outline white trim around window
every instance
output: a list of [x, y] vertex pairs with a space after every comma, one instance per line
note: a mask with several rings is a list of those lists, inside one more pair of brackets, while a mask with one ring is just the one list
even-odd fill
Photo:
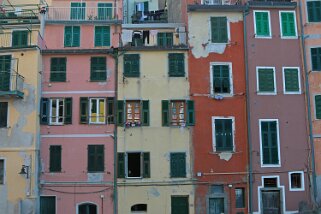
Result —
[[[233, 96], [234, 92], [233, 87], [233, 77], [232, 62], [211, 62], [210, 65], [210, 93], [212, 97], [216, 94], [222, 95], [225, 96]], [[230, 89], [230, 93], [214, 93], [213, 82], [213, 71], [212, 66], [214, 66], [215, 65], [228, 65], [229, 67], [229, 75]]]
[[[235, 117], [229, 116], [230, 117], [213, 116], [212, 117], [212, 144], [213, 152], [235, 152], [236, 148], [235, 150]], [[216, 151], [216, 144], [215, 127], [215, 120], [218, 119], [232, 120], [232, 141], [233, 147], [232, 151]]]
[[[253, 16], [254, 30], [254, 34], [255, 38], [262, 39], [272, 39], [272, 33], [271, 24], [270, 11], [268, 10], [254, 10], [253, 12]], [[256, 20], [255, 13], [257, 12], [266, 12], [268, 13], [269, 27], [269, 36], [261, 36], [257, 35], [256, 30]]]
[[[293, 172], [288, 172], [289, 182], [289, 191], [303, 191], [305, 190], [304, 181], [304, 172], [302, 171], [291, 171]], [[301, 188], [292, 188], [291, 175], [293, 174], [300, 174], [300, 178]]]
[[[279, 124], [279, 120], [277, 119], [259, 119], [259, 131], [260, 149], [260, 159], [261, 167], [264, 168], [271, 167], [269, 168], [277, 167], [281, 167], [281, 158], [280, 141]], [[262, 142], [262, 138], [261, 123], [264, 122], [276, 122], [277, 134], [278, 153], [278, 164], [264, 164], [263, 161], [263, 153]]]
[[[257, 95], [277, 95], [277, 89], [276, 80], [276, 76], [275, 67], [261, 66], [257, 66], [256, 69], [256, 74], [257, 90]], [[273, 69], [273, 73], [274, 85], [274, 92], [260, 92], [259, 89], [259, 77], [258, 73], [259, 69]]]
[[[65, 112], [64, 113], [65, 109], [64, 110], [65, 103], [63, 98], [50, 98], [49, 101], [50, 101], [49, 114], [49, 124], [52, 125], [63, 125], [65, 117], [64, 118]], [[56, 109], [54, 113], [52, 106], [54, 101], [56, 105]], [[63, 108], [61, 109], [62, 113], [62, 115], [58, 115], [61, 113], [60, 110], [60, 108]], [[62, 106], [61, 104], [62, 102]]]
[[[105, 124], [106, 118], [106, 99], [104, 98], [90, 98], [89, 101], [89, 124]], [[94, 101], [95, 99], [96, 109], [96, 115], [94, 116], [92, 116], [92, 111], [91, 113], [92, 105], [92, 101]], [[103, 109], [100, 108], [100, 101], [103, 101]], [[104, 115], [102, 116], [100, 116], [101, 109], [103, 113], [104, 111]], [[100, 121], [101, 118], [103, 118], [103, 121]], [[92, 119], [94, 118], [95, 120]]]
[[[282, 71], [283, 87], [283, 93], [286, 94], [301, 94], [301, 83], [300, 72], [300, 68], [298, 67], [282, 67]], [[284, 74], [285, 69], [296, 69], [298, 73], [298, 77], [299, 91], [295, 92], [288, 92], [286, 91], [285, 82], [285, 72]]]
[[[295, 11], [279, 11], [279, 20], [281, 39], [297, 39], [298, 37], [297, 26], [296, 15]], [[284, 13], [293, 13], [294, 15], [295, 32], [295, 36], [283, 36], [282, 23], [282, 18], [281, 14]]]

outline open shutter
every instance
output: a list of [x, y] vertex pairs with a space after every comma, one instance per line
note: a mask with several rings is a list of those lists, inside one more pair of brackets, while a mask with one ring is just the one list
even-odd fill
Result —
[[104, 170], [104, 145], [97, 145], [95, 146], [96, 148], [96, 167], [95, 171], [103, 172]]
[[89, 117], [88, 116], [89, 109], [88, 104], [89, 106], [88, 97], [80, 97], [80, 123], [83, 124], [87, 124], [88, 122]]
[[64, 46], [67, 47], [71, 47], [72, 45], [72, 26], [67, 26], [65, 27], [64, 38]]
[[114, 99], [116, 98], [112, 97], [108, 97], [107, 100], [107, 111], [106, 109], [107, 115], [107, 120], [108, 124], [114, 124]]
[[118, 153], [117, 163], [118, 169], [117, 167], [118, 176], [116, 177], [121, 178], [125, 178], [125, 157], [124, 153]]
[[143, 177], [146, 178], [150, 178], [150, 153], [148, 152], [144, 152], [143, 155]]
[[16, 47], [19, 46], [19, 32], [17, 31], [13, 31], [12, 34], [12, 47]]
[[90, 172], [95, 171], [95, 146], [93, 145], [88, 145], [88, 149], [87, 147], [88, 152], [88, 156], [87, 171]]
[[169, 126], [169, 101], [167, 100], [162, 100], [162, 126]]
[[101, 45], [106, 46], [110, 46], [110, 26], [104, 26], [102, 32], [102, 34], [103, 44]]
[[122, 100], [118, 100], [117, 103], [117, 122], [118, 126], [124, 126], [124, 101]]
[[40, 120], [40, 124], [47, 125], [49, 121], [49, 99], [47, 98], [41, 98]]
[[143, 100], [141, 106], [142, 104], [142, 125], [145, 126], [149, 126], [149, 101], [147, 100]]
[[64, 108], [66, 109], [64, 109], [65, 115], [65, 119], [64, 124], [72, 124], [72, 99], [70, 96], [69, 98], [65, 98], [65, 104]]
[[195, 120], [194, 105], [194, 101], [190, 100], [189, 100], [186, 102], [187, 106], [187, 124], [188, 126], [192, 126], [195, 125]]

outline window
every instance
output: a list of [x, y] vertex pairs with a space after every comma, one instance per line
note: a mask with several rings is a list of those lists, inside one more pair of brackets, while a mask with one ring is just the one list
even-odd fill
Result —
[[170, 53], [168, 54], [169, 66], [169, 77], [185, 77], [185, 65], [184, 54], [182, 53]]
[[[119, 100], [117, 106], [118, 125], [123, 126], [124, 124], [124, 116], [125, 116], [125, 123], [126, 127], [146, 126], [149, 126], [149, 102], [148, 100], [144, 100], [140, 101], [139, 100], [125, 101]], [[125, 111], [125, 115], [124, 115], [124, 111]]]
[[123, 75], [126, 77], [139, 77], [140, 75], [140, 58], [139, 54], [125, 54], [124, 57], [124, 71]]
[[79, 47], [80, 45], [80, 26], [65, 26], [64, 42], [64, 46], [67, 47]]
[[237, 188], [236, 187], [235, 192], [236, 208], [244, 208], [245, 206], [245, 189], [243, 188]]
[[56, 197], [54, 196], [40, 196], [40, 214], [56, 214]]
[[280, 165], [279, 148], [278, 124], [278, 120], [260, 120], [260, 133], [261, 139], [260, 137], [261, 143], [261, 162], [262, 166], [276, 165], [276, 166]]
[[95, 46], [98, 47], [106, 46], [110, 46], [110, 26], [95, 26]]
[[311, 53], [312, 67], [312, 71], [321, 71], [321, 47], [317, 47], [319, 48], [311, 48]]
[[51, 58], [50, 77], [50, 81], [53, 82], [65, 82], [66, 80], [66, 58]]
[[177, 178], [186, 177], [186, 154], [182, 152], [183, 153], [171, 153], [170, 156], [170, 177], [173, 178]]
[[86, 11], [85, 12], [86, 8], [86, 3], [81, 3], [71, 2], [71, 6], [70, 17], [71, 20], [83, 20], [85, 19]]
[[118, 167], [118, 178], [150, 178], [150, 153], [148, 152], [129, 152], [127, 153], [118, 153], [118, 159], [117, 157]]
[[278, 177], [265, 177], [264, 176], [263, 181], [264, 188], [273, 188], [278, 187]]
[[12, 34], [12, 47], [24, 47], [28, 46], [28, 31], [13, 31]]
[[[103, 98], [98, 98], [80, 97], [80, 123], [83, 124], [104, 124], [108, 121], [108, 124], [114, 123], [114, 119], [113, 115], [114, 113], [114, 106], [113, 108], [114, 99], [113, 97]], [[107, 104], [106, 106], [106, 102], [107, 100]]]
[[52, 172], [61, 172], [61, 145], [53, 145], [51, 146], [50, 147], [50, 154], [49, 171]]
[[211, 65], [211, 94], [214, 95], [215, 93], [226, 94], [232, 94], [232, 80], [231, 63], [225, 64], [216, 64], [216, 63]]
[[165, 47], [169, 47], [173, 46], [173, 33], [159, 32], [157, 35], [157, 42], [158, 46]]
[[257, 88], [258, 94], [263, 94], [272, 95], [276, 94], [275, 79], [275, 68], [270, 68], [266, 67], [266, 68], [261, 67], [257, 67]]
[[295, 12], [293, 11], [280, 11], [280, 17], [281, 37], [287, 38], [295, 37], [297, 36], [296, 21]]
[[57, 125], [70, 124], [72, 123], [72, 99], [71, 97], [69, 98], [42, 98], [41, 101], [41, 110], [40, 114], [41, 116], [40, 120], [41, 124]]
[[5, 169], [4, 165], [5, 161], [2, 159], [0, 159], [0, 185], [3, 184], [4, 184]]
[[315, 1], [307, 1], [307, 5], [308, 19], [309, 22], [321, 22], [321, 1], [319, 0]]
[[211, 185], [210, 188], [210, 196], [208, 200], [209, 213], [212, 214], [218, 214], [225, 213], [225, 201], [224, 186], [222, 185]]
[[8, 113], [8, 102], [0, 102], [0, 128], [6, 128], [8, 124], [7, 125]]
[[255, 37], [258, 38], [269, 38], [271, 37], [271, 33], [270, 28], [271, 30], [270, 23], [270, 15], [269, 11], [254, 11], [254, 21]]
[[88, 172], [103, 172], [104, 170], [104, 145], [88, 145]]
[[9, 91], [10, 89], [11, 64], [12, 61], [11, 56], [12, 55], [1, 55], [0, 58], [0, 91]]
[[299, 69], [297, 68], [285, 68], [284, 66], [283, 71], [283, 81], [284, 93], [287, 94], [296, 94], [300, 93], [301, 89], [300, 88]]
[[171, 196], [171, 214], [188, 214], [189, 212], [189, 201], [188, 196]]
[[227, 17], [211, 17], [211, 42], [214, 43], [227, 43], [228, 41], [228, 26]]
[[213, 150], [217, 152], [227, 151], [231, 151], [230, 152], [234, 151], [234, 118], [228, 118], [212, 117], [213, 143]]
[[98, 210], [97, 205], [88, 203], [84, 203], [86, 204], [82, 204], [78, 206], [78, 214], [97, 214], [98, 212]]
[[112, 19], [112, 9], [113, 11], [112, 3], [98, 3], [98, 20], [108, 20]]
[[316, 119], [321, 119], [321, 95], [316, 95], [315, 98], [315, 111]]
[[91, 57], [91, 65], [90, 80], [93, 81], [106, 81], [107, 77], [106, 62], [106, 57]]
[[304, 191], [304, 173], [302, 171], [298, 171], [296, 172], [289, 172], [289, 183], [290, 191]]
[[136, 204], [131, 207], [131, 212], [147, 212], [147, 204]]
[[192, 126], [195, 124], [194, 105], [194, 101], [190, 100], [185, 101], [179, 100], [170, 101], [166, 100], [162, 100], [162, 126], [184, 126], [189, 125], [187, 126]]

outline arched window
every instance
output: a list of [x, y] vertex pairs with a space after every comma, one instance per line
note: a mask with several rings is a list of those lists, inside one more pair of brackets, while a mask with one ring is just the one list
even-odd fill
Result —
[[97, 211], [97, 206], [94, 204], [89, 203], [85, 203], [78, 206], [78, 214], [95, 214], [99, 213]]
[[131, 207], [131, 212], [147, 212], [147, 204], [136, 204]]

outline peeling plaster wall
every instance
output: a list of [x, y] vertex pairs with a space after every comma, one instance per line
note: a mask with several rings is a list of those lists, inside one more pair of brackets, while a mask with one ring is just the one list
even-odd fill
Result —
[[[228, 44], [217, 44], [211, 43], [210, 18], [217, 16], [226, 16], [226, 13], [223, 12], [207, 13], [190, 12], [188, 15], [189, 31], [188, 38], [189, 36], [189, 44], [191, 48], [192, 53], [195, 58], [208, 57], [210, 53], [214, 53], [223, 54]], [[243, 20], [242, 13], [229, 13], [226, 20], [230, 23], [235, 23], [239, 22]], [[230, 29], [228, 29], [229, 33], [230, 35]], [[205, 24], [199, 24], [203, 22]], [[231, 38], [231, 35], [228, 36]]]

